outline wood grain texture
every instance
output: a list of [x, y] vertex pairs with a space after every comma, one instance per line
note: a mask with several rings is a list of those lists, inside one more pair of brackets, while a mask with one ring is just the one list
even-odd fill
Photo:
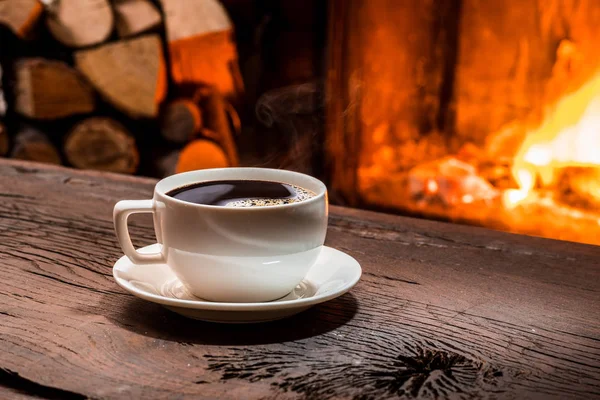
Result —
[[57, 149], [45, 133], [32, 126], [26, 124], [22, 124], [19, 129], [13, 140], [13, 144], [10, 156], [14, 159], [61, 165], [61, 158]]
[[229, 98], [238, 98], [243, 91], [243, 84], [239, 68], [237, 50], [234, 38], [233, 27], [226, 10], [218, 0], [160, 0], [165, 20], [165, 27], [170, 59], [170, 70], [173, 81], [177, 84], [206, 84], [215, 86], [224, 95]]
[[218, 0], [162, 0], [160, 1], [166, 20], [166, 31], [169, 42], [187, 38], [214, 32], [218, 32], [228, 30], [232, 28], [232, 24], [223, 5]]
[[106, 0], [59, 0], [61, 1], [51, 2], [46, 14], [47, 16], [46, 22], [49, 30], [56, 40], [67, 46], [76, 48], [88, 46], [100, 43], [108, 39], [112, 31], [114, 23], [114, 16], [110, 3]]
[[[15, 162], [1, 161], [0, 174], [0, 394], [49, 398], [354, 398], [358, 399], [405, 398], [596, 398], [600, 396], [600, 247], [507, 234], [476, 228], [332, 207], [327, 244], [355, 256], [365, 270], [362, 280], [350, 293], [287, 320], [259, 325], [230, 326], [191, 321], [126, 294], [112, 281], [111, 266], [120, 255], [111, 223], [112, 206], [119, 199], [150, 198], [155, 180]], [[155, 241], [150, 220], [133, 219], [130, 227], [137, 246]]]
[[118, 122], [108, 117], [94, 117], [78, 122], [66, 137], [64, 145], [64, 152], [71, 165], [81, 169], [87, 169], [123, 173], [135, 173], [139, 162], [139, 153], [133, 136]]
[[115, 106], [132, 117], [143, 117], [152, 118], [158, 115], [159, 106], [166, 94], [166, 73], [160, 37], [156, 34], [148, 34], [131, 39], [108, 43], [99, 47], [75, 53], [75, 65], [89, 80], [94, 87], [109, 101]]
[[161, 14], [151, 2], [147, 0], [117, 0], [114, 4], [116, 27], [117, 32], [120, 37], [128, 37], [156, 28], [161, 24], [162, 20]]
[[183, 144], [188, 142], [194, 138], [201, 128], [203, 124], [202, 117], [202, 113], [197, 104], [191, 99], [181, 98], [170, 102], [163, 107], [160, 117], [160, 131], [163, 137], [170, 142], [179, 144]]
[[48, 60], [41, 58], [22, 59], [14, 65], [16, 78], [15, 87], [15, 110], [21, 114], [34, 119], [56, 119], [77, 114], [90, 113], [95, 109], [95, 95], [93, 89], [78, 72], [67, 64], [59, 61]]
[[9, 27], [14, 33], [22, 38], [26, 38], [33, 28], [41, 15], [43, 10], [41, 3], [37, 0], [4, 0], [0, 2], [0, 23]]

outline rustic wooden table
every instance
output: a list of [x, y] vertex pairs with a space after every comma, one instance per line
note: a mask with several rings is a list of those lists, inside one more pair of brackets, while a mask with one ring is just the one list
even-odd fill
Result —
[[[466, 398], [600, 398], [600, 247], [507, 234], [483, 229], [332, 207], [327, 244], [352, 254], [363, 266], [363, 279], [350, 293], [287, 320], [258, 325], [220, 325], [188, 320], [157, 305], [142, 301], [121, 290], [112, 279], [111, 266], [120, 256], [111, 221], [112, 206], [119, 199], [150, 198], [155, 180], [79, 171], [35, 164], [1, 161], [0, 170], [0, 398], [183, 398], [188, 397], [235, 398], [342, 398], [379, 399], [391, 397]], [[150, 218], [132, 220], [132, 232], [140, 246], [155, 241]]]

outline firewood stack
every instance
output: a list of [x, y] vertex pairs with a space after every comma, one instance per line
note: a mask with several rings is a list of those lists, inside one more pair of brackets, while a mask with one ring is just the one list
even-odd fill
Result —
[[241, 127], [234, 105], [239, 105], [243, 88], [232, 24], [222, 4], [217, 0], [0, 0], [0, 7], [0, 66], [0, 156], [69, 165], [74, 167], [125, 173], [137, 173], [141, 161], [158, 176], [202, 168], [233, 166], [239, 164], [236, 137]]

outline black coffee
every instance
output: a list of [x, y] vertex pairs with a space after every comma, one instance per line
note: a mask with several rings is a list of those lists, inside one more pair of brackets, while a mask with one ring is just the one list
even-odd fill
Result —
[[217, 181], [203, 182], [186, 186], [172, 190], [166, 194], [177, 199], [197, 204], [231, 207], [247, 207], [280, 205], [298, 202], [314, 197], [315, 193], [303, 188], [289, 184], [270, 181], [246, 180], [223, 180]]

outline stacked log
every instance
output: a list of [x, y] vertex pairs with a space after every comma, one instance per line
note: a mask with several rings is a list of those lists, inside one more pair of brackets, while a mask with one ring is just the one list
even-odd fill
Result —
[[95, 105], [95, 95], [90, 85], [80, 76], [78, 72], [62, 62], [38, 58], [34, 59], [25, 59], [16, 63], [15, 68], [16, 81], [15, 100], [15, 110], [25, 116], [35, 119], [54, 119], [77, 114], [93, 112]]
[[61, 164], [61, 159], [58, 150], [52, 143], [46, 134], [34, 127], [25, 125], [21, 127], [14, 139], [14, 145], [11, 154], [11, 158], [53, 164]]
[[200, 139], [189, 143], [180, 153], [175, 172], [178, 173], [185, 172], [198, 169], [226, 167], [231, 166], [225, 154], [219, 146], [213, 142], [208, 140]]
[[243, 86], [237, 61], [237, 51], [233, 38], [233, 26], [223, 6], [216, 0], [160, 0], [165, 14], [166, 32], [169, 50], [172, 79], [178, 84], [206, 84], [214, 86], [225, 96], [229, 98], [237, 98], [243, 90]]
[[77, 48], [84, 47], [104, 42], [110, 35], [112, 31], [114, 23], [113, 12], [108, 0], [62, 0], [50, 2], [48, 9], [46, 21], [48, 29], [57, 41], [69, 47]]
[[176, 173], [186, 172], [200, 169], [215, 168], [223, 168], [232, 166], [222, 148], [213, 141], [205, 139], [196, 139], [188, 144], [181, 150], [172, 151], [163, 157], [159, 158], [155, 167], [158, 174], [161, 178]]
[[95, 117], [83, 121], [76, 125], [67, 136], [64, 147], [64, 151], [69, 163], [78, 168], [125, 173], [131, 173], [135, 172], [139, 162], [139, 155], [133, 137], [121, 124], [108, 118]]
[[140, 33], [148, 31], [160, 26], [161, 22], [161, 16], [159, 11], [147, 0], [117, 0], [114, 5], [115, 9], [116, 29], [119, 36], [123, 38], [136, 35]]
[[174, 151], [157, 159], [154, 167], [160, 177], [197, 169], [231, 167], [239, 164], [234, 132], [238, 118], [233, 108], [215, 88], [201, 88], [196, 93], [195, 99], [179, 99], [167, 105], [161, 114], [161, 133], [163, 137], [172, 143], [182, 144], [187, 143], [181, 150]]
[[159, 107], [166, 94], [166, 73], [160, 39], [157, 35], [148, 35], [142, 37], [108, 44], [89, 50], [80, 51], [75, 54], [75, 65], [88, 79], [91, 83], [105, 98], [122, 111], [134, 118], [143, 117], [152, 118], [157, 116]]
[[[160, 170], [162, 175], [184, 170], [237, 165], [239, 160], [235, 137], [237, 114], [231, 104], [242, 91], [232, 24], [223, 6], [216, 0], [42, 0], [0, 0], [0, 25], [6, 25], [10, 42], [0, 41], [0, 156], [58, 164], [62, 162], [72, 167], [124, 173], [137, 173], [141, 167]], [[139, 152], [142, 148], [150, 154], [159, 148], [173, 156], [148, 158]], [[161, 37], [164, 18], [166, 38]], [[170, 70], [172, 81], [167, 75]]]
[[182, 98], [173, 101], [166, 105], [162, 112], [160, 121], [161, 133], [167, 141], [178, 144], [183, 144], [193, 139], [201, 129], [202, 125], [202, 113], [198, 105], [191, 99]]
[[27, 38], [31, 32], [39, 18], [41, 17], [43, 8], [41, 4], [38, 0], [4, 0], [0, 2], [0, 24], [6, 25], [18, 36], [22, 38]]

